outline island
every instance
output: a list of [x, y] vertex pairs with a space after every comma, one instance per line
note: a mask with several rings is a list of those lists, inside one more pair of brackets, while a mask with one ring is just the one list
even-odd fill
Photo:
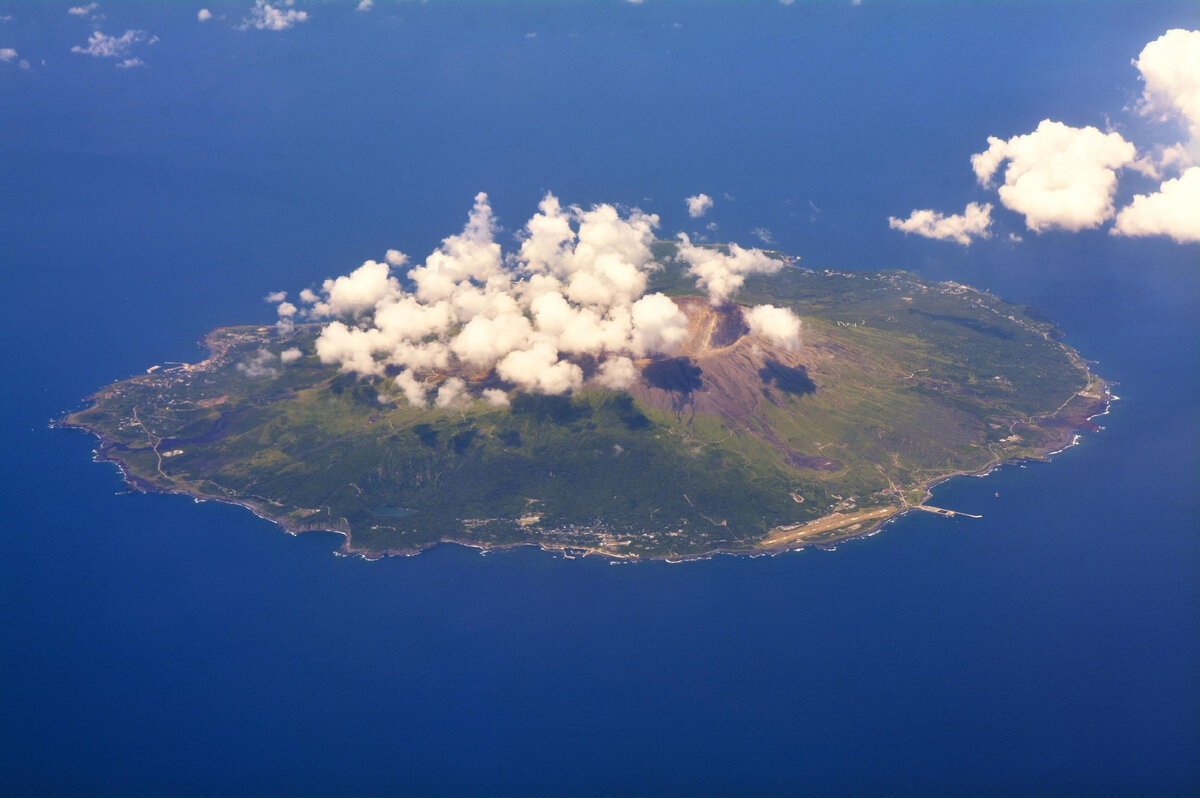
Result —
[[[686, 317], [686, 335], [671, 348], [633, 359], [636, 372], [622, 390], [607, 388], [591, 379], [604, 365], [598, 358], [575, 358], [585, 381], [565, 394], [521, 389], [492, 370], [456, 362], [422, 376], [426, 389], [459, 380], [458, 400], [414, 404], [402, 398], [395, 367], [367, 379], [317, 355], [318, 323], [225, 327], [209, 333], [203, 362], [162, 366], [97, 391], [88, 407], [60, 421], [98, 436], [97, 459], [117, 463], [133, 488], [241, 504], [292, 533], [325, 529], [345, 535], [344, 552], [370, 557], [416, 553], [444, 541], [489, 550], [527, 544], [570, 555], [599, 555], [616, 560], [700, 558], [718, 553], [761, 554], [832, 544], [872, 532], [912, 509], [954, 514], [928, 505], [930, 486], [955, 475], [984, 473], [1002, 463], [1044, 458], [1071, 445], [1112, 399], [1109, 387], [1067, 343], [1056, 326], [1033, 311], [955, 282], [933, 282], [902, 271], [852, 272], [805, 268], [778, 252], [775, 273], [748, 275], [735, 300], [713, 301], [687, 282], [676, 242], [655, 242], [652, 282]], [[788, 348], [750, 329], [747, 308], [766, 301], [791, 310], [804, 326], [801, 345]]]

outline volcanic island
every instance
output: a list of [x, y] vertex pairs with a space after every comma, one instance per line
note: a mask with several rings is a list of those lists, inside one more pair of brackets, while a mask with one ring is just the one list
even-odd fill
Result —
[[[118, 464], [131, 487], [244, 505], [290, 533], [327, 529], [346, 536], [342, 551], [368, 557], [415, 553], [445, 541], [487, 550], [528, 544], [569, 555], [598, 555], [616, 560], [702, 558], [716, 553], [763, 554], [835, 543], [869, 533], [914, 508], [952, 514], [926, 505], [931, 485], [955, 475], [984, 473], [1001, 463], [1043, 459], [1073, 443], [1109, 405], [1110, 388], [1063, 339], [1059, 329], [1034, 311], [961, 284], [929, 281], [902, 271], [852, 272], [804, 269], [792, 258], [771, 251], [777, 271], [747, 275], [735, 301], [714, 302], [688, 281], [677, 242], [654, 242], [650, 288], [669, 298], [686, 319], [686, 333], [667, 350], [635, 358], [628, 385], [617, 391], [593, 379], [604, 367], [602, 356], [574, 357], [583, 383], [565, 394], [523, 390], [490, 369], [456, 361], [422, 374], [420, 390], [438, 393], [439, 401], [415, 404], [401, 398], [394, 366], [366, 378], [316, 353], [320, 323], [224, 327], [206, 335], [207, 360], [161, 368], [109, 385], [90, 397], [90, 406], [59, 421], [99, 437], [96, 458]], [[788, 307], [802, 323], [802, 344], [788, 347], [750, 329], [748, 310], [761, 301]], [[443, 386], [455, 387], [453, 401], [441, 402]]]

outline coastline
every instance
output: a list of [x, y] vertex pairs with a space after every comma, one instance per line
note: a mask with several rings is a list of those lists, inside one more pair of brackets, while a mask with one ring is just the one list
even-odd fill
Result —
[[[615, 563], [662, 561], [677, 563], [708, 559], [719, 554], [742, 556], [774, 555], [812, 547], [833, 550], [839, 543], [873, 536], [892, 522], [914, 510], [925, 509], [935, 486], [954, 478], [964, 476], [985, 477], [1000, 466], [1028, 462], [1045, 462], [1080, 443], [1082, 433], [1103, 429], [1092, 420], [1109, 413], [1113, 402], [1120, 399], [1111, 390], [1114, 385], [1091, 371], [1094, 362], [1084, 359], [1072, 345], [1043, 333], [1047, 340], [1053, 340], [1083, 377], [1083, 387], [1072, 394], [1054, 411], [1009, 422], [1010, 434], [1022, 425], [1061, 431], [1055, 439], [1019, 455], [993, 453], [993, 459], [980, 468], [949, 472], [897, 491], [902, 501], [895, 505], [881, 504], [847, 518], [837, 511], [801, 524], [787, 524], [768, 529], [755, 543], [739, 548], [719, 548], [687, 554], [630, 554], [601, 548], [533, 541], [488, 543], [449, 536], [411, 549], [372, 549], [356, 547], [348, 524], [300, 523], [273, 514], [264, 503], [245, 497], [211, 494], [185, 486], [172, 488], [133, 474], [117, 452], [119, 443], [93, 427], [73, 419], [97, 405], [99, 393], [88, 396], [89, 406], [50, 421], [52, 427], [78, 429], [96, 437], [100, 443], [93, 451], [93, 461], [115, 463], [129, 489], [144, 493], [159, 493], [191, 496], [195, 502], [214, 501], [240, 506], [295, 537], [306, 532], [332, 532], [345, 538], [335, 554], [373, 561], [392, 556], [414, 556], [446, 542], [480, 550], [481, 554], [529, 546], [569, 558], [597, 556]], [[200, 340], [208, 355], [197, 364], [180, 364], [185, 370], [203, 370], [225, 355], [232, 344], [222, 333], [239, 329], [264, 329], [253, 324], [211, 329]], [[799, 532], [797, 539], [773, 544], [768, 540], [782, 531]], [[807, 540], [806, 528], [835, 533], [818, 540]], [[922, 490], [922, 499], [914, 504], [903, 498], [906, 491]], [[1083, 406], [1070, 407], [1080, 399]]]
[[[832, 550], [839, 543], [874, 536], [889, 524], [915, 510], [923, 509], [932, 496], [932, 488], [957, 477], [985, 477], [1001, 467], [1031, 462], [1048, 463], [1056, 456], [1078, 445], [1082, 439], [1082, 431], [1096, 432], [1104, 428], [1091, 423], [1093, 419], [1109, 414], [1113, 402], [1121, 399], [1111, 392], [1112, 384], [1092, 373], [1083, 359], [1071, 348], [1064, 343], [1063, 347], [1074, 363], [1082, 369], [1087, 376], [1087, 384], [1084, 389], [1074, 394], [1054, 413], [1040, 418], [1044, 420], [1059, 420], [1061, 411], [1076, 397], [1092, 398], [1084, 393], [1090, 387], [1099, 387], [1100, 393], [1089, 407], [1089, 413], [1074, 423], [1070, 422], [1070, 417], [1063, 418], [1069, 423], [1063, 428], [1070, 430], [1071, 438], [1064, 443], [1055, 441], [1054, 447], [1043, 451], [1034, 451], [1027, 455], [1015, 457], [998, 457], [984, 467], [973, 470], [963, 470], [942, 475], [924, 483], [921, 503], [895, 507], [895, 512], [863, 528], [819, 542], [763, 547], [761, 551], [773, 555], [813, 547]], [[826, 516], [807, 523], [815, 526], [830, 517]], [[767, 537], [781, 527], [767, 533]]]
[[[374, 561], [393, 556], [415, 556], [440, 544], [453, 544], [476, 549], [482, 554], [529, 546], [568, 558], [596, 556], [616, 564], [655, 561], [678, 563], [706, 560], [718, 555], [747, 556], [771, 556], [813, 547], [831, 550], [838, 544], [875, 535], [892, 522], [915, 510], [920, 509], [932, 498], [932, 489], [948, 480], [964, 476], [984, 477], [1001, 466], [1027, 462], [1045, 462], [1080, 443], [1082, 432], [1103, 429], [1091, 421], [1109, 413], [1113, 402], [1119, 399], [1111, 390], [1112, 385], [1095, 375], [1073, 349], [1064, 344], [1063, 348], [1087, 377], [1085, 387], [1074, 394], [1052, 414], [1012, 422], [1012, 427], [1037, 421], [1061, 428], [1067, 440], [1057, 439], [1044, 450], [1035, 449], [1028, 454], [1016, 457], [999, 456], [981, 468], [942, 474], [915, 488], [923, 488], [923, 497], [918, 504], [880, 505], [866, 512], [875, 513], [890, 508], [891, 512], [868, 519], [871, 523], [855, 525], [858, 517], [832, 513], [799, 525], [785, 525], [768, 530], [755, 545], [739, 548], [720, 548], [688, 554], [632, 555], [598, 548], [548, 544], [544, 542], [522, 541], [494, 544], [449, 537], [412, 549], [389, 549], [377, 550], [355, 547], [351, 529], [333, 524], [301, 524], [272, 514], [262, 503], [246, 498], [213, 495], [194, 490], [162, 486], [131, 473], [126, 462], [115, 452], [115, 443], [98, 430], [73, 420], [76, 412], [51, 422], [54, 427], [80, 430], [97, 438], [100, 444], [93, 451], [93, 462], [111, 462], [118, 467], [126, 484], [134, 491], [191, 496], [195, 502], [214, 501], [243, 507], [258, 517], [274, 524], [287, 534], [297, 536], [306, 532], [327, 532], [343, 535], [344, 541], [334, 554]], [[772, 545], [766, 541], [781, 530], [801, 533], [796, 540]], [[1081, 397], [1088, 401], [1084, 416], [1065, 414], [1066, 406]], [[805, 527], [836, 533], [819, 541], [806, 540]]]

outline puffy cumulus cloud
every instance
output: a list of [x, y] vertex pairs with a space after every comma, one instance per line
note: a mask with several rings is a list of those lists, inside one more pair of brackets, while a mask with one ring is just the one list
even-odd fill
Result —
[[1158, 192], [1150, 195], [1136, 195], [1130, 205], [1124, 208], [1118, 213], [1111, 233], [1115, 235], [1134, 236], [1166, 235], [1179, 243], [1200, 242], [1200, 166], [1189, 167], [1179, 178], [1166, 180], [1162, 183]]
[[375, 359], [376, 352], [386, 348], [378, 330], [350, 327], [340, 321], [334, 321], [324, 327], [315, 342], [315, 351], [321, 362], [328, 364], [339, 364], [342, 371], [355, 373], [361, 376], [383, 375], [385, 371], [385, 364]]
[[372, 0], [360, 0], [355, 9], [360, 12], [366, 12], [372, 9], [374, 4]]
[[714, 205], [714, 200], [709, 195], [702, 193], [684, 198], [690, 218], [699, 218], [704, 216]]
[[638, 371], [633, 361], [627, 357], [621, 356], [608, 359], [602, 363], [595, 379], [598, 384], [611, 390], [623, 390], [634, 384], [638, 377]]
[[394, 379], [395, 386], [400, 389], [409, 403], [418, 407], [423, 407], [427, 405], [428, 390], [425, 384], [420, 380], [409, 370], [403, 370]]
[[288, 291], [276, 291], [270, 292], [264, 297], [264, 301], [274, 304], [284, 301], [288, 295]]
[[632, 309], [622, 305], [613, 307], [602, 313], [595, 308], [573, 306], [561, 293], [550, 292], [535, 295], [530, 304], [530, 309], [539, 331], [554, 336], [560, 349], [569, 353], [598, 355], [606, 351], [619, 351], [627, 348], [633, 328], [634, 318]]
[[693, 245], [687, 235], [681, 233], [678, 237], [680, 242], [679, 257], [689, 265], [688, 273], [696, 278], [697, 285], [709, 295], [711, 301], [715, 306], [724, 303], [741, 288], [747, 275], [757, 273], [768, 274], [777, 272], [784, 264], [782, 260], [773, 259], [757, 248], [745, 249], [736, 244], [729, 244], [727, 253], [713, 247], [700, 247]]
[[[318, 290], [302, 289], [297, 305], [279, 298], [280, 324], [302, 317], [323, 323], [314, 348], [320, 361], [361, 377], [391, 379], [408, 401], [425, 407], [430, 389], [423, 378], [442, 380], [434, 401], [442, 405], [470, 398], [474, 381], [491, 374], [523, 391], [558, 395], [579, 389], [584, 381], [584, 363], [596, 365], [596, 384], [614, 389], [626, 388], [639, 377], [633, 359], [675, 352], [688, 335], [688, 318], [674, 301], [661, 293], [646, 294], [649, 276], [657, 268], [651, 249], [658, 217], [635, 210], [622, 211], [604, 204], [587, 209], [564, 205], [548, 193], [518, 235], [518, 250], [505, 255], [496, 241], [497, 226], [486, 194], [478, 194], [461, 233], [447, 237], [425, 260], [409, 267], [403, 283], [391, 270], [409, 264], [400, 251], [388, 251], [384, 263], [369, 260], [347, 275], [325, 280]], [[776, 271], [783, 263], [733, 245], [728, 252], [691, 247], [685, 238], [681, 249], [700, 285], [719, 301], [726, 301], [740, 285], [743, 274]], [[764, 322], [780, 342], [791, 339], [779, 319], [764, 317]], [[478, 396], [496, 405], [508, 400], [506, 391], [491, 386]], [[443, 379], [447, 372], [459, 382]]]
[[635, 355], [644, 356], [656, 353], [669, 353], [675, 351], [687, 336], [687, 317], [670, 298], [660, 293], [656, 293], [639, 299], [631, 309], [631, 319], [633, 330], [631, 350]]
[[69, 7], [68, 14], [78, 16], [86, 16], [99, 7], [99, 3], [93, 2], [86, 5]]
[[[1185, 166], [1200, 162], [1200, 30], [1171, 29], [1145, 47], [1133, 62], [1145, 86], [1139, 109], [1142, 113], [1164, 120], [1178, 117], [1188, 128], [1191, 140], [1185, 148], [1186, 155]], [[1182, 153], [1176, 151], [1163, 166], [1171, 166], [1170, 161], [1179, 161]]]
[[256, 0], [254, 7], [250, 9], [248, 15], [238, 27], [243, 30], [251, 28], [260, 30], [283, 31], [308, 20], [308, 12], [291, 8], [292, 0], [286, 0], [284, 4], [287, 8], [283, 9], [273, 6], [266, 0]]
[[94, 31], [89, 38], [86, 46], [73, 46], [70, 51], [97, 57], [126, 58], [132, 45], [146, 40], [147, 36], [146, 31], [138, 30], [127, 30], [120, 36], [106, 35], [99, 31]]
[[569, 361], [559, 359], [559, 352], [551, 343], [539, 342], [528, 349], [509, 352], [496, 366], [496, 372], [502, 378], [529, 392], [549, 394], [561, 394], [576, 390], [583, 384], [583, 372], [579, 366]]
[[895, 229], [929, 238], [946, 241], [953, 241], [966, 246], [970, 244], [974, 237], [990, 238], [991, 213], [993, 206], [989, 203], [981, 205], [973, 202], [967, 205], [963, 214], [946, 215], [930, 209], [914, 210], [907, 219], [888, 217], [889, 228]]
[[303, 355], [302, 351], [296, 347], [290, 347], [280, 352], [279, 357], [282, 364], [289, 364], [301, 359]]
[[324, 300], [316, 301], [310, 312], [315, 316], [357, 315], [374, 308], [384, 297], [400, 295], [400, 287], [397, 280], [390, 276], [388, 266], [369, 259], [349, 275], [344, 275], [332, 280], [326, 280], [323, 284]]
[[524, 315], [514, 312], [499, 315], [495, 317], [477, 316], [465, 324], [451, 342], [451, 350], [463, 363], [480, 368], [486, 368], [515, 350], [526, 348], [533, 338], [533, 325]]
[[1116, 132], [1104, 133], [1091, 126], [1077, 128], [1046, 119], [1032, 133], [1015, 136], [1007, 140], [989, 136], [989, 149], [971, 156], [972, 166], [981, 185], [989, 186], [993, 176], [1004, 162], [1008, 162], [998, 194], [1005, 207], [1024, 215], [1027, 227], [1036, 232], [1057, 228], [1073, 231], [1097, 227], [1114, 214], [1113, 197], [1117, 184], [1116, 170], [1134, 163], [1137, 156], [1135, 147]]
[[475, 197], [475, 204], [462, 233], [444, 239], [441, 247], [427, 258], [425, 264], [411, 270], [407, 276], [417, 285], [417, 297], [426, 302], [443, 300], [455, 295], [468, 283], [477, 286], [493, 278], [504, 280], [500, 245], [494, 241], [495, 226], [487, 196], [482, 192]]
[[744, 311], [744, 318], [752, 333], [763, 337], [773, 344], [790, 351], [799, 350], [801, 342], [801, 320], [792, 310], [768, 305], [760, 305]]
[[[1033, 132], [1006, 139], [988, 137], [988, 148], [971, 156], [971, 163], [979, 184], [991, 189], [996, 172], [1004, 172], [998, 195], [1004, 207], [1024, 215], [1027, 228], [1039, 233], [1051, 229], [1074, 231], [1094, 229], [1116, 216], [1110, 234], [1136, 236], [1165, 235], [1180, 243], [1195, 241], [1200, 208], [1196, 198], [1197, 175], [1191, 170], [1200, 165], [1200, 30], [1172, 29], [1145, 45], [1132, 62], [1144, 87], [1135, 110], [1160, 122], [1180, 122], [1187, 131], [1186, 140], [1148, 145], [1140, 155], [1135, 145], [1116, 132], [1103, 132], [1092, 126], [1077, 128], [1045, 118]], [[931, 210], [915, 210], [908, 219], [888, 218], [892, 228], [967, 245], [973, 237], [988, 237], [990, 215], [983, 212], [991, 206], [971, 204], [962, 215], [946, 216]], [[1114, 204], [1119, 171], [1125, 169], [1160, 182], [1168, 174], [1179, 174], [1178, 178], [1161, 182], [1158, 192], [1136, 195], [1131, 203], [1117, 213]], [[1021, 237], [1010, 234], [1009, 241], [1019, 241]]]
[[509, 405], [510, 401], [506, 392], [500, 389], [494, 388], [486, 388], [481, 393], [481, 398], [490, 405], [497, 407], [505, 407]]
[[259, 349], [245, 360], [235, 365], [238, 371], [250, 378], [272, 378], [278, 375], [278, 370], [272, 365], [276, 359], [276, 355], [268, 350], [264, 349]]
[[379, 304], [374, 315], [374, 324], [388, 339], [418, 341], [430, 335], [439, 335], [445, 333], [455, 321], [451, 305], [446, 302], [423, 304], [410, 295], [403, 295]]
[[452, 406], [459, 403], [467, 394], [467, 389], [466, 382], [462, 379], [458, 377], [450, 377], [442, 383], [437, 392], [435, 399], [435, 407], [440, 408], [444, 408]]
[[530, 277], [523, 291], [532, 295], [554, 291], [560, 292], [574, 303], [605, 308], [632, 304], [644, 291], [651, 259], [650, 245], [659, 222], [658, 216], [634, 211], [622, 217], [612, 205], [603, 204], [586, 211], [574, 206], [564, 209], [553, 195], [548, 194], [539, 205], [539, 211], [526, 225], [518, 259]]
[[26, 71], [32, 69], [30, 62], [25, 59], [19, 59], [19, 54], [17, 50], [13, 48], [0, 48], [0, 63], [10, 63], [16, 60], [18, 69]]
[[208, 21], [212, 19], [213, 15], [209, 9], [205, 8], [201, 8], [197, 13], [197, 19], [202, 22]]

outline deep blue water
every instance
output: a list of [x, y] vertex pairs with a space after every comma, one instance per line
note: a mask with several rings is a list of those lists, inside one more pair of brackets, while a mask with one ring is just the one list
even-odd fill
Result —
[[[1200, 370], [1200, 250], [1166, 241], [1023, 231], [1019, 217], [997, 208], [998, 238], [963, 248], [888, 231], [886, 216], [992, 198], [975, 186], [967, 158], [993, 136], [1028, 132], [1044, 117], [1104, 127], [1106, 113], [1132, 137], [1150, 128], [1121, 109], [1140, 92], [1129, 58], [1169, 27], [1200, 27], [1194, 4], [828, 4], [534, 3], [507, 7], [377, 2], [370, 16], [314, 2], [312, 21], [280, 34], [231, 31], [228, 18], [200, 25], [182, 5], [104, 4], [102, 30], [147, 29], [161, 39], [136, 51], [148, 66], [125, 71], [69, 51], [92, 26], [44, 3], [0, 3], [0, 42], [33, 62], [28, 73], [0, 62], [0, 475], [0, 792], [77, 795], [680, 794], [1190, 795], [1200, 791]], [[199, 336], [218, 324], [268, 319], [261, 295], [339, 274], [394, 245], [419, 258], [461, 224], [477, 190], [488, 190], [503, 222], [516, 229], [546, 189], [571, 202], [622, 201], [662, 214], [664, 233], [693, 229], [681, 197], [702, 190], [717, 198], [718, 236], [747, 242], [760, 225], [813, 267], [902, 268], [975, 285], [1043, 310], [1118, 389], [1105, 429], [1054, 460], [937, 487], [937, 504], [985, 514], [983, 520], [906, 517], [869, 540], [772, 558], [619, 566], [522, 550], [485, 556], [453, 546], [375, 563], [332, 556], [341, 539], [328, 534], [290, 538], [238, 508], [124, 492], [115, 468], [90, 463], [91, 440], [46, 424], [100, 386], [164, 360], [196, 358]], [[209, 7], [236, 20], [250, 3]]]

